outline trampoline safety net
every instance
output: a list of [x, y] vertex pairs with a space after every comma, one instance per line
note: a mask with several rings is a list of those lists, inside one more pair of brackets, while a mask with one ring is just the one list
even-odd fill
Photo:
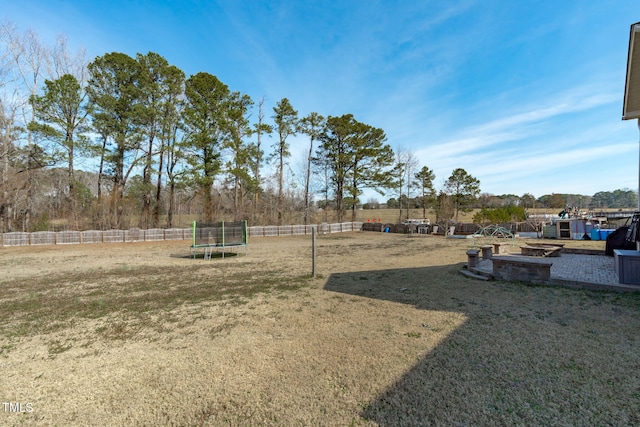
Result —
[[232, 246], [247, 245], [247, 226], [246, 221], [222, 222], [209, 223], [199, 222], [195, 221], [192, 225], [192, 233], [193, 241], [192, 243], [194, 247], [213, 246], [219, 247]]

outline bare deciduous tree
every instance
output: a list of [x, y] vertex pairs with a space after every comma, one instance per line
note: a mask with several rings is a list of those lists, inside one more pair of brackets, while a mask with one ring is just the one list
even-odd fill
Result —
[[324, 117], [315, 112], [314, 111], [300, 121], [300, 128], [301, 132], [309, 136], [310, 141], [308, 155], [306, 160], [305, 173], [305, 182], [304, 199], [305, 203], [304, 218], [304, 224], [307, 225], [309, 218], [310, 196], [310, 188], [311, 166], [313, 155], [314, 141], [317, 140], [324, 125]]
[[273, 132], [272, 126], [264, 122], [264, 97], [258, 103], [258, 121], [254, 125], [253, 132], [256, 136], [256, 141], [252, 148], [253, 158], [251, 162], [253, 170], [253, 178], [252, 182], [254, 183], [253, 194], [253, 213], [252, 213], [254, 224], [257, 220], [258, 216], [258, 209], [259, 199], [262, 188], [261, 168], [263, 160], [264, 152], [262, 149], [262, 136], [269, 135]]

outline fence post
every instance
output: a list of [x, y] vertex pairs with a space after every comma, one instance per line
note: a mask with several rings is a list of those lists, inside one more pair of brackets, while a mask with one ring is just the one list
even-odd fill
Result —
[[316, 277], [316, 226], [312, 227], [312, 277]]

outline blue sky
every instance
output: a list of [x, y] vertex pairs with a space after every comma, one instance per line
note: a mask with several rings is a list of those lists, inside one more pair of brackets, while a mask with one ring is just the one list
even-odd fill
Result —
[[[302, 116], [315, 111], [325, 116], [352, 113], [358, 121], [384, 129], [390, 146], [414, 151], [419, 163], [434, 170], [438, 189], [455, 168], [461, 167], [481, 181], [481, 191], [496, 194], [523, 194], [578, 193], [592, 196], [595, 192], [638, 187], [638, 129], [636, 121], [621, 121], [630, 24], [640, 21], [640, 4], [632, 0], [498, 1], [487, 0], [399, 1], [344, 0], [326, 1], [91, 1], [27, 0], [23, 2], [0, 0], [0, 16], [16, 24], [20, 30], [32, 28], [47, 42], [52, 44], [57, 34], [65, 33], [72, 48], [86, 47], [89, 59], [110, 52], [138, 53], [157, 52], [190, 75], [202, 71], [214, 74], [232, 90], [249, 94], [256, 101], [264, 97], [269, 117], [276, 102], [286, 96]], [[292, 170], [301, 162], [307, 139], [292, 137]]]

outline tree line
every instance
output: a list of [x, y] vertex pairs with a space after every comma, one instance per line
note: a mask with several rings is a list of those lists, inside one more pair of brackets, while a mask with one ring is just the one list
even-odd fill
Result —
[[[591, 196], [579, 194], [568, 194], [554, 193], [541, 196], [537, 198], [530, 193], [526, 193], [521, 196], [510, 194], [495, 195], [488, 193], [482, 193], [474, 200], [468, 204], [468, 208], [479, 209], [487, 209], [519, 207], [523, 210], [516, 210], [521, 217], [527, 209], [535, 208], [564, 209], [569, 207], [586, 210], [611, 209], [636, 209], [638, 205], [638, 192], [628, 189], [618, 189], [613, 191], [600, 191]], [[420, 208], [422, 205], [420, 197], [407, 198], [404, 194], [399, 200], [391, 196], [383, 206], [377, 199], [372, 198], [364, 205], [364, 209], [378, 209], [382, 207], [391, 208], [398, 208], [399, 204], [407, 205], [414, 209]], [[508, 208], [505, 212], [510, 212]]]
[[[542, 197], [480, 194], [480, 181], [461, 168], [454, 169], [441, 189], [434, 189], [435, 174], [429, 167], [420, 165], [411, 149], [391, 148], [383, 129], [361, 122], [352, 114], [324, 116], [317, 112], [301, 115], [286, 97], [269, 109], [264, 98], [256, 100], [228, 86], [208, 71], [189, 75], [157, 53], [129, 55], [115, 51], [87, 61], [83, 49], [71, 54], [65, 37], [59, 37], [53, 47], [46, 47], [32, 30], [21, 34], [7, 21], [0, 28], [0, 231], [47, 229], [124, 228], [134, 226], [143, 228], [175, 226], [175, 215], [189, 215], [209, 222], [219, 219], [245, 219], [254, 224], [355, 220], [363, 191], [370, 188], [390, 197], [388, 205], [398, 208], [398, 221], [409, 217], [409, 208], [433, 209], [438, 222], [458, 221], [459, 212], [509, 200], [526, 207], [544, 206], [593, 204], [603, 207], [630, 203], [635, 195], [627, 191], [601, 192], [588, 199], [577, 200], [573, 195], [551, 195]], [[295, 177], [290, 166], [292, 140], [304, 145], [304, 161]]]
[[[65, 37], [60, 37], [52, 49], [42, 44], [37, 34], [30, 30], [21, 34], [7, 21], [0, 28], [2, 50], [0, 60], [0, 231], [31, 230], [56, 223], [71, 228], [172, 227], [176, 213], [188, 212], [210, 222], [225, 216], [254, 222], [283, 224], [302, 211], [304, 224], [312, 220], [315, 197], [324, 199], [325, 220], [330, 205], [337, 221], [346, 220], [348, 208], [354, 221], [359, 198], [365, 189], [408, 195], [419, 189], [422, 208], [436, 207], [444, 215], [455, 214], [479, 194], [479, 181], [457, 168], [439, 195], [433, 188], [434, 173], [426, 166], [419, 169], [412, 151], [391, 149], [383, 129], [358, 121], [351, 113], [326, 117], [314, 111], [302, 117], [287, 98], [281, 98], [269, 112], [263, 99], [255, 101], [247, 94], [231, 89], [210, 72], [199, 72], [190, 76], [155, 52], [132, 56], [113, 51], [86, 62], [83, 50], [71, 55]], [[301, 186], [291, 180], [291, 141], [294, 136], [307, 138]]]

